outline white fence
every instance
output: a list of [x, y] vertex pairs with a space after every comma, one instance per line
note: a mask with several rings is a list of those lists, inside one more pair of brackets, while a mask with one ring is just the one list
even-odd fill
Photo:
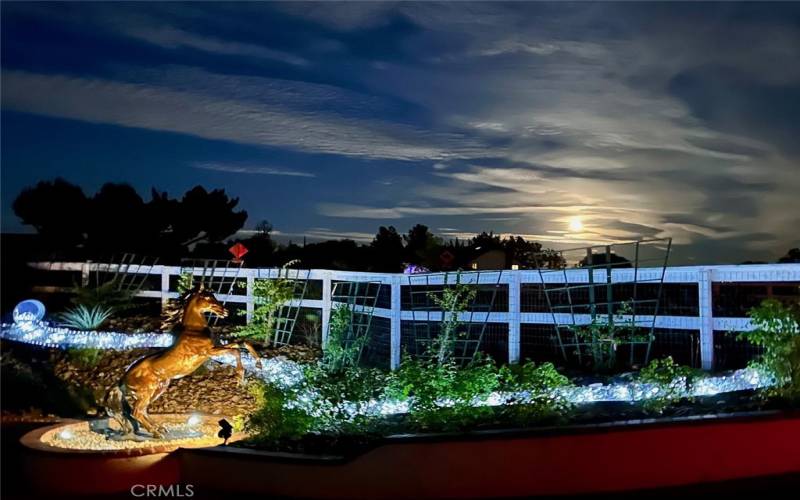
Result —
[[[764, 265], [736, 265], [673, 267], [667, 268], [664, 274], [664, 283], [680, 283], [697, 284], [699, 316], [678, 316], [660, 315], [656, 317], [655, 328], [663, 328], [698, 331], [700, 339], [700, 358], [703, 369], [712, 369], [714, 365], [714, 331], [746, 331], [752, 328], [748, 318], [713, 318], [712, 285], [716, 283], [776, 283], [800, 282], [800, 264], [768, 264]], [[308, 279], [322, 281], [322, 299], [303, 299], [300, 306], [322, 310], [322, 340], [324, 345], [327, 336], [329, 316], [333, 302], [331, 295], [333, 281], [373, 282], [391, 286], [391, 308], [375, 307], [374, 316], [390, 319], [390, 364], [393, 369], [399, 365], [401, 352], [401, 322], [422, 319], [419, 312], [403, 310], [401, 306], [401, 286], [422, 283], [417, 281], [421, 275], [412, 275], [322, 270], [309, 270]], [[554, 324], [554, 316], [549, 312], [521, 312], [521, 288], [523, 284], [539, 284], [543, 281], [537, 270], [503, 270], [464, 274], [461, 278], [462, 283], [500, 284], [508, 286], [508, 311], [472, 313], [466, 319], [508, 324], [508, 360], [513, 363], [520, 361], [521, 324]], [[214, 276], [246, 280], [247, 286], [244, 294], [221, 295], [219, 299], [228, 302], [245, 304], [249, 319], [254, 307], [252, 291], [254, 280], [278, 277], [279, 269], [230, 268], [216, 270]], [[140, 290], [138, 297], [161, 299], [162, 304], [179, 295], [170, 290], [170, 278], [188, 270], [177, 266], [149, 266], [121, 265], [124, 273], [158, 275], [161, 283], [160, 290]], [[94, 270], [117, 271], [118, 265], [72, 262], [41, 262], [29, 264], [35, 268], [49, 271], [80, 272], [86, 283]], [[588, 270], [571, 269], [563, 273], [545, 274], [546, 282], [563, 283], [566, 276], [569, 283], [589, 283]], [[634, 269], [612, 269], [611, 283], [632, 283]], [[638, 280], [657, 279], [661, 275], [663, 268], [636, 269]], [[444, 283], [445, 274], [432, 274], [427, 279], [431, 285]], [[606, 282], [605, 270], [596, 270], [592, 282]], [[65, 291], [58, 287], [36, 287], [38, 291], [52, 292]], [[435, 320], [440, 313], [426, 313], [425, 319]], [[452, 272], [447, 279], [453, 282], [455, 277]], [[196, 274], [201, 275], [205, 271], [198, 267]]]

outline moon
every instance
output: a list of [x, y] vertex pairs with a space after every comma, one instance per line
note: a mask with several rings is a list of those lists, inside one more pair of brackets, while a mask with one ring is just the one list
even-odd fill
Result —
[[577, 216], [570, 218], [568, 225], [568, 229], [572, 232], [579, 232], [583, 230], [584, 226], [582, 222], [578, 216]]

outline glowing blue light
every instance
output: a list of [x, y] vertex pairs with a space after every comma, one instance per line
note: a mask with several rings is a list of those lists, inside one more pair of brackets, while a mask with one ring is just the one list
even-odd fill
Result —
[[13, 311], [13, 319], [15, 323], [19, 323], [35, 321], [39, 321], [43, 319], [46, 311], [43, 303], [37, 300], [32, 299], [28, 299], [17, 304]]
[[81, 331], [63, 327], [56, 327], [23, 313], [22, 319], [12, 324], [0, 324], [0, 338], [7, 340], [21, 342], [46, 347], [63, 349], [68, 348], [125, 349], [157, 347], [167, 347], [173, 344], [174, 338], [171, 334], [157, 333], [131, 333], [115, 332]]

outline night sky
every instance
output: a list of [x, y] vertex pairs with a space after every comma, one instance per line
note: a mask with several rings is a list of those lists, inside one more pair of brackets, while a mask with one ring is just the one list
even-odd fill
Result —
[[104, 181], [129, 182], [147, 197], [152, 185], [177, 197], [192, 186], [223, 187], [249, 212], [248, 228], [267, 218], [282, 239], [345, 237], [369, 241], [380, 225], [395, 225], [401, 232], [421, 222], [443, 237], [468, 236], [483, 230], [522, 235], [558, 247], [671, 235], [676, 245], [674, 264], [775, 260], [800, 242], [800, 4], [406, 3], [241, 4], [179, 3], [18, 4], [2, 2], [2, 230], [24, 231], [9, 206], [22, 188], [59, 175], [93, 193]]

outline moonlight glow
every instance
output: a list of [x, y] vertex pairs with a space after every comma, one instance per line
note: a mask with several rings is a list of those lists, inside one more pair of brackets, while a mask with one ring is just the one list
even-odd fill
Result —
[[574, 232], [581, 232], [584, 227], [580, 217], [576, 216], [569, 219], [568, 226], [569, 231]]

